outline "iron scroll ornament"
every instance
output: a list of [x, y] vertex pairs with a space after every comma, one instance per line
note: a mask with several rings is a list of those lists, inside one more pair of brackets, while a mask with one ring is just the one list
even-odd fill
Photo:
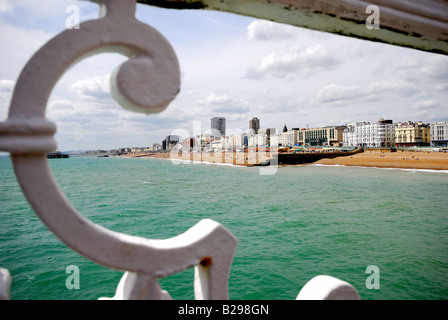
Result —
[[[118, 52], [130, 58], [116, 69], [111, 76], [111, 96], [125, 109], [149, 114], [163, 111], [180, 91], [180, 72], [177, 57], [168, 41], [155, 29], [135, 19], [136, 0], [102, 0], [97, 2], [100, 6], [100, 19], [82, 22], [79, 29], [65, 30], [45, 44], [30, 60], [22, 71], [15, 86], [7, 120], [0, 124], [0, 150], [10, 152], [16, 177], [30, 205], [47, 227], [70, 248], [92, 261], [109, 268], [126, 271], [118, 287], [115, 298], [130, 299], [161, 299], [170, 298], [169, 294], [160, 288], [157, 279], [195, 266], [195, 297], [201, 299], [228, 299], [228, 278], [237, 240], [230, 232], [217, 222], [207, 219], [203, 220], [181, 235], [167, 240], [152, 240], [114, 232], [92, 222], [79, 213], [69, 202], [56, 183], [49, 167], [46, 154], [57, 149], [53, 136], [56, 131], [56, 125], [45, 118], [45, 110], [51, 91], [65, 71], [73, 65], [94, 54], [105, 52]], [[211, 263], [201, 263], [205, 259]]]

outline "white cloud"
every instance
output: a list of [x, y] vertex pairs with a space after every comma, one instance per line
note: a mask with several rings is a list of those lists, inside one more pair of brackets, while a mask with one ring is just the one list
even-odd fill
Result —
[[317, 100], [324, 103], [331, 102], [353, 100], [357, 99], [358, 100], [370, 101], [377, 100], [386, 100], [395, 97], [407, 97], [413, 95], [417, 92], [417, 88], [415, 85], [402, 81], [389, 81], [384, 81], [376, 82], [369, 85], [359, 86], [344, 86], [336, 84], [330, 84], [319, 91], [317, 95]]
[[52, 101], [48, 104], [47, 111], [47, 117], [53, 121], [62, 122], [67, 122], [76, 121], [79, 116], [82, 112], [76, 105], [69, 101], [65, 100], [56, 100]]
[[292, 39], [298, 35], [297, 28], [291, 26], [264, 20], [258, 20], [249, 24], [247, 28], [247, 39], [251, 41], [258, 40], [266, 41], [279, 40]]
[[426, 100], [422, 101], [417, 101], [413, 106], [413, 108], [418, 109], [433, 109], [439, 106], [439, 105], [438, 101], [434, 100]]
[[109, 82], [110, 78], [110, 74], [108, 75], [95, 77], [81, 80], [77, 81], [71, 86], [71, 90], [75, 92], [79, 97], [84, 98], [96, 99], [101, 98], [101, 99], [106, 98], [110, 98], [110, 87]]
[[2, 13], [11, 12], [12, 10], [12, 5], [8, 2], [10, 1], [4, 0], [0, 0], [0, 13]]
[[48, 106], [48, 111], [55, 110], [61, 110], [65, 112], [70, 111], [78, 109], [77, 108], [72, 102], [64, 100], [57, 100], [50, 102]]
[[271, 88], [258, 96], [256, 100], [257, 103], [255, 108], [253, 108], [255, 112], [259, 112], [269, 114], [272, 116], [275, 114], [284, 115], [282, 114], [295, 115], [307, 115], [310, 113], [307, 111], [310, 104], [309, 99], [305, 98], [301, 95], [298, 97], [297, 91], [290, 91], [292, 92], [283, 91], [277, 88]]
[[442, 92], [448, 92], [448, 82], [444, 83], [440, 83], [436, 85], [434, 89], [437, 91]]
[[0, 27], [2, 31], [0, 33], [0, 42], [2, 45], [0, 52], [1, 70], [0, 70], [2, 78], [16, 79], [20, 72], [32, 55], [34, 53], [52, 36], [44, 31], [36, 30], [27, 30], [22, 28], [3, 24], [0, 18]]
[[413, 115], [413, 119], [427, 123], [431, 123], [439, 121], [448, 121], [448, 110], [444, 109], [421, 109], [421, 110], [414, 113]]
[[0, 80], [0, 98], [5, 98], [10, 96], [13, 90], [15, 83], [14, 81], [10, 80]]
[[218, 113], [228, 114], [235, 113], [245, 113], [249, 111], [248, 107], [247, 102], [242, 99], [238, 98], [232, 97], [226, 94], [219, 94], [211, 93], [204, 99], [198, 101], [197, 103], [202, 106], [208, 109], [209, 112]]
[[264, 79], [268, 75], [278, 78], [284, 78], [288, 76], [296, 77], [297, 76], [307, 78], [317, 73], [333, 69], [341, 63], [341, 59], [332, 53], [323, 45], [318, 45], [306, 48], [305, 48], [300, 45], [293, 45], [285, 50], [274, 52], [264, 57], [257, 68], [249, 68], [246, 74], [246, 78], [251, 79]]
[[414, 54], [416, 55], [404, 56], [395, 66], [396, 72], [405, 79], [411, 81], [436, 82], [446, 82], [448, 79], [448, 56], [436, 55], [430, 55]]

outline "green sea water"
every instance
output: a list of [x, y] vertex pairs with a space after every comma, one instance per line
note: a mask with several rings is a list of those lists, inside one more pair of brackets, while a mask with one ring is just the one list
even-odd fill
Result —
[[[448, 299], [448, 173], [427, 171], [325, 166], [295, 166], [279, 167], [274, 175], [261, 175], [258, 168], [189, 163], [174, 164], [167, 160], [143, 158], [118, 158], [72, 157], [68, 159], [49, 159], [56, 181], [76, 209], [89, 219], [111, 230], [152, 239], [167, 239], [183, 233], [202, 219], [212, 219], [222, 224], [237, 237], [239, 242], [233, 261], [229, 282], [229, 298], [237, 300], [293, 300], [305, 284], [315, 276], [325, 274], [350, 282], [365, 300], [401, 299]], [[97, 265], [69, 249], [47, 229], [30, 208], [16, 181], [9, 158], [0, 159], [0, 267], [7, 268], [12, 276], [11, 300], [95, 299], [113, 296], [123, 273]], [[160, 280], [162, 287], [175, 299], [193, 299], [193, 268]], [[79, 268], [80, 289], [68, 289], [66, 268], [73, 265]], [[378, 288], [369, 288], [367, 266], [378, 267]]]

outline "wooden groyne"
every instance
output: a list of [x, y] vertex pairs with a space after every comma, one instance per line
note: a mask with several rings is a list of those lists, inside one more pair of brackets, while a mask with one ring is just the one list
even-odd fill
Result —
[[328, 152], [308, 152], [286, 153], [278, 153], [277, 160], [279, 165], [294, 164], [302, 164], [313, 163], [322, 159], [327, 158], [333, 158], [350, 156], [359, 153], [363, 152], [363, 149], [356, 149], [358, 150], [343, 152], [344, 151]]

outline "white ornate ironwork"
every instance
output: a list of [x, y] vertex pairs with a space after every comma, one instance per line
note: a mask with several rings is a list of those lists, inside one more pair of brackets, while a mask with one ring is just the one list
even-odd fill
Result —
[[3, 268], [0, 268], [0, 300], [9, 300], [9, 294], [11, 283], [11, 276], [8, 270]]
[[[182, 235], [166, 240], [152, 240], [111, 231], [87, 219], [71, 205], [54, 180], [46, 158], [47, 153], [56, 150], [56, 143], [53, 137], [57, 126], [45, 118], [45, 111], [49, 95], [58, 80], [70, 66], [93, 54], [107, 51], [118, 52], [128, 56], [129, 60], [117, 68], [111, 78], [111, 95], [125, 108], [136, 112], [153, 113], [163, 111], [179, 92], [180, 84], [180, 72], [177, 58], [171, 46], [159, 32], [135, 19], [136, 0], [103, 0], [98, 2], [101, 8], [100, 19], [82, 23], [79, 29], [66, 30], [45, 44], [30, 60], [21, 73], [15, 87], [7, 120], [0, 124], [0, 150], [10, 152], [17, 179], [29, 203], [39, 217], [51, 231], [73, 250], [98, 264], [125, 272], [112, 299], [170, 299], [169, 294], [161, 289], [158, 279], [191, 267], [195, 267], [195, 299], [228, 299], [228, 278], [233, 257], [237, 244], [237, 239], [219, 223], [205, 218]], [[357, 292], [351, 285], [331, 277], [331, 286], [310, 286], [326, 291], [320, 297], [334, 298], [339, 295], [326, 294], [342, 286], [352, 293], [342, 297], [357, 298]], [[7, 269], [0, 269], [0, 299], [8, 299], [11, 277]], [[308, 297], [299, 294], [300, 299]]]

